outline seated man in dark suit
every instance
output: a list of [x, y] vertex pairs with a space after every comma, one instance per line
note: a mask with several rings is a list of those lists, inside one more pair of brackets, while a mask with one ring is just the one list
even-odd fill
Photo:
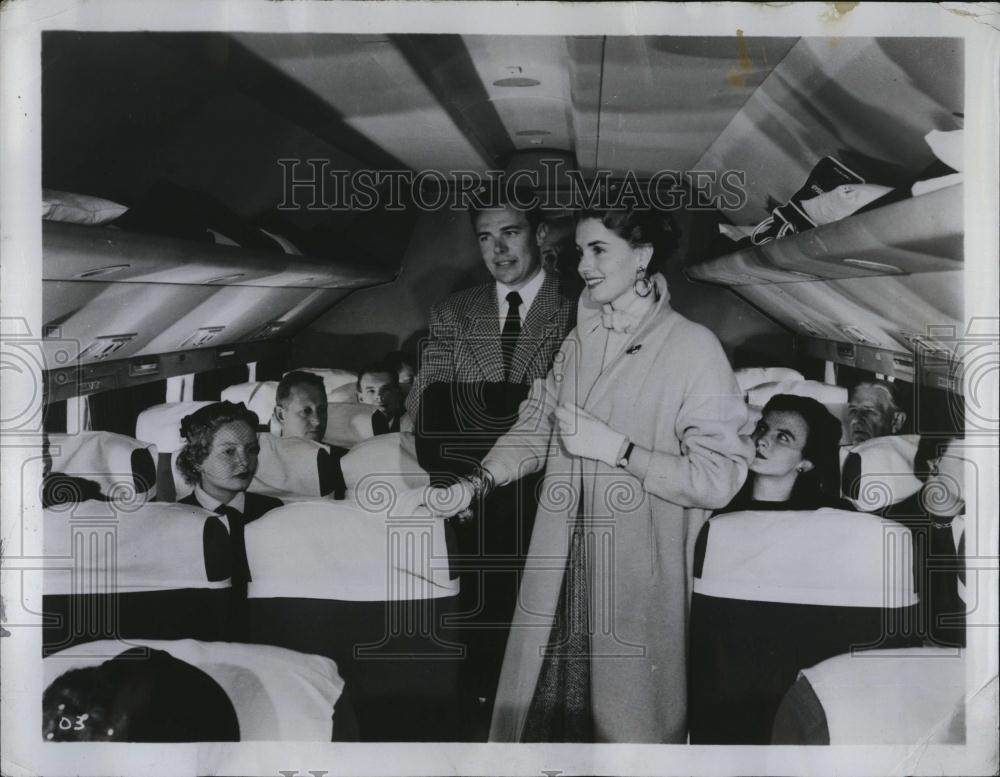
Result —
[[[400, 431], [405, 410], [399, 385], [397, 372], [385, 363], [377, 363], [368, 366], [360, 372], [357, 382], [357, 402], [374, 407], [371, 419], [371, 434], [377, 435]], [[363, 435], [369, 430], [359, 430]]]
[[280, 427], [279, 436], [286, 437], [299, 437], [321, 443], [325, 435], [327, 423], [327, 397], [323, 378], [315, 374], [303, 371], [292, 371], [285, 375], [279, 383], [276, 391], [274, 417]]

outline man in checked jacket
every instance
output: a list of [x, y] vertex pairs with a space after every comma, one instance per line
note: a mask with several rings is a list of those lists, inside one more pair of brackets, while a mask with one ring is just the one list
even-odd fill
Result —
[[[576, 301], [562, 295], [558, 273], [542, 268], [541, 249], [549, 231], [538, 210], [522, 210], [509, 205], [469, 212], [482, 257], [494, 281], [452, 294], [431, 308], [429, 319], [430, 336], [424, 346], [419, 371], [406, 403], [415, 424], [418, 459], [438, 479], [471, 471], [496, 440], [511, 427], [533, 381], [546, 377], [554, 355], [575, 323]], [[538, 476], [492, 494], [470, 522], [452, 521], [451, 569], [461, 573], [464, 642], [469, 650], [464, 688], [470, 739], [485, 738], [504, 649], [537, 502]]]

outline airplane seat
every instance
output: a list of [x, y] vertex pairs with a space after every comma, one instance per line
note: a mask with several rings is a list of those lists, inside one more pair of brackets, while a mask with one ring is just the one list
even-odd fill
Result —
[[356, 372], [342, 369], [305, 367], [294, 370], [312, 373], [322, 378], [327, 394], [328, 403], [347, 402], [356, 402], [356, 385], [358, 377]]
[[782, 700], [775, 718], [771, 744], [794, 745], [823, 744], [834, 745], [965, 744], [964, 716], [948, 713], [964, 706], [966, 688], [965, 651], [943, 647], [918, 647], [893, 650], [876, 650], [835, 656], [801, 671], [795, 683]]
[[327, 425], [323, 442], [342, 448], [350, 449], [359, 442], [372, 438], [374, 434], [372, 429], [371, 418], [375, 410], [373, 406], [360, 403], [356, 402], [343, 402], [329, 403]]
[[840, 450], [842, 495], [858, 509], [867, 512], [878, 512], [911, 496], [920, 490], [922, 483], [914, 473], [914, 461], [920, 435], [892, 435], [872, 438], [852, 446], [842, 446]]
[[458, 580], [450, 578], [442, 521], [410, 514], [388, 491], [383, 504], [320, 501], [292, 504], [276, 509], [246, 527], [246, 545], [252, 580], [248, 587], [249, 641], [328, 657], [335, 661], [349, 689], [362, 741], [435, 741], [455, 739], [460, 731], [458, 686], [461, 650], [449, 617], [457, 613]]
[[827, 508], [814, 511], [739, 512], [713, 517], [702, 529], [696, 542], [690, 624], [689, 721], [691, 744], [768, 744], [777, 708], [800, 671], [833, 656], [859, 650], [920, 646], [914, 627], [918, 599], [914, 592], [910, 533], [903, 525], [867, 514]]
[[267, 433], [259, 433], [258, 437], [260, 448], [257, 471], [248, 491], [275, 496], [285, 501], [312, 499], [332, 495], [336, 498], [343, 498], [346, 487], [339, 460], [330, 450], [328, 446], [303, 438], [286, 438]]
[[385, 487], [402, 490], [424, 487], [430, 484], [429, 474], [418, 464], [412, 434], [396, 432], [377, 436], [358, 443], [341, 459], [344, 481], [349, 494], [359, 501], [367, 499], [364, 495], [372, 491], [378, 492]]
[[44, 509], [44, 553], [52, 561], [43, 572], [43, 652], [47, 654], [81, 642], [113, 638], [194, 639], [214, 640], [229, 638], [231, 597], [230, 564], [231, 551], [228, 530], [219, 517], [197, 507], [170, 503], [91, 500], [63, 501]]
[[74, 434], [50, 434], [48, 453], [51, 458], [51, 471], [94, 482], [105, 498], [130, 502], [155, 498], [157, 493], [157, 448], [154, 444], [144, 443], [124, 435], [100, 431], [87, 431]]
[[804, 376], [794, 369], [782, 367], [747, 367], [734, 370], [734, 374], [741, 391], [745, 394], [756, 387], [771, 383], [796, 382], [805, 380]]
[[[59, 677], [72, 670], [97, 667], [131, 647], [146, 651], [160, 651], [205, 673], [220, 687], [231, 704], [239, 730], [238, 741], [326, 741], [349, 738], [338, 734], [351, 728], [352, 711], [347, 707], [343, 681], [334, 662], [322, 656], [304, 654], [273, 646], [223, 642], [209, 642], [190, 639], [172, 640], [135, 639], [127, 645], [110, 639], [75, 645], [43, 659], [44, 682], [47, 689]], [[182, 708], [173, 714], [184, 716], [201, 705], [202, 699], [175, 699]], [[141, 664], [143, 656], [130, 657], [133, 664]], [[153, 715], [167, 715], [167, 711], [152, 710]]]
[[[213, 404], [209, 401], [188, 401], [163, 403], [148, 408], [139, 414], [136, 421], [136, 438], [154, 444], [159, 454], [157, 461], [157, 493], [160, 501], [173, 501], [184, 496], [190, 490], [172, 467], [172, 456], [183, 447], [184, 441], [180, 434], [181, 419], [206, 405]], [[177, 490], [179, 484], [181, 492]]]
[[221, 400], [236, 403], [242, 402], [250, 410], [256, 414], [262, 427], [266, 425], [273, 434], [279, 431], [273, 418], [278, 381], [260, 381], [235, 384], [224, 389], [220, 395]]

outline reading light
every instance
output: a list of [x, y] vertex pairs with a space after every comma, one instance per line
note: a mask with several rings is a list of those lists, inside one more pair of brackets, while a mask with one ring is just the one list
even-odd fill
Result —
[[493, 86], [504, 87], [531, 87], [540, 85], [540, 81], [532, 78], [522, 77], [511, 77], [507, 78], [499, 79], [493, 82]]
[[210, 284], [221, 283], [235, 280], [244, 277], [246, 273], [235, 273], [215, 277], [202, 281], [203, 284]]
[[83, 279], [107, 275], [118, 272], [122, 270], [130, 268], [131, 264], [115, 264], [86, 270], [76, 274], [72, 277]]
[[865, 260], [852, 258], [843, 258], [842, 263], [864, 269], [882, 273], [900, 274], [904, 272], [901, 268], [893, 265]]

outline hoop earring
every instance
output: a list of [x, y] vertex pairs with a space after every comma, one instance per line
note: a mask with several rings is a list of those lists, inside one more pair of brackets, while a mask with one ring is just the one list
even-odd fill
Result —
[[634, 291], [637, 296], [644, 298], [649, 296], [653, 289], [653, 285], [646, 274], [646, 268], [641, 266], [637, 268], [636, 277], [634, 283]]

